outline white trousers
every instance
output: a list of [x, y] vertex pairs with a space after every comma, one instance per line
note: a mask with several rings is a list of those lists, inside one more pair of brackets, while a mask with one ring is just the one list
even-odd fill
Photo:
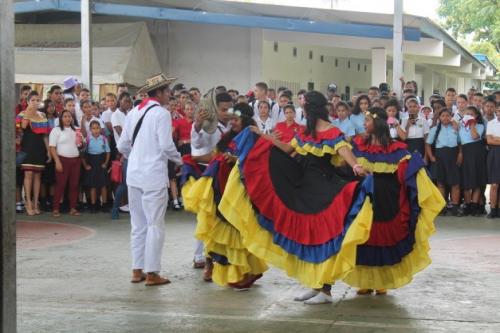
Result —
[[132, 269], [143, 269], [146, 273], [155, 272], [161, 271], [161, 259], [164, 242], [164, 231], [165, 229], [164, 220], [168, 202], [168, 190], [166, 187], [160, 190], [146, 191], [139, 188], [129, 186], [128, 189], [130, 214], [131, 218], [131, 237]]
[[194, 256], [194, 261], [198, 263], [201, 262], [205, 262], [204, 249], [204, 245], [202, 241], [197, 239], [196, 240]]

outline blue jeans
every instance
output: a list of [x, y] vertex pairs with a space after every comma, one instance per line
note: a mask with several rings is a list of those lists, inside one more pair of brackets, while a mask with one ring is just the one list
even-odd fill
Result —
[[115, 196], [112, 209], [113, 208], [114, 210], [118, 210], [120, 206], [122, 199], [123, 195], [125, 194], [127, 190], [126, 177], [127, 170], [128, 160], [124, 158], [122, 164], [122, 181], [117, 187], [115, 192]]

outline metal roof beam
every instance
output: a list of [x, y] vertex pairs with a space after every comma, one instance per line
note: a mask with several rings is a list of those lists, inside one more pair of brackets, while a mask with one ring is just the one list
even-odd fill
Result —
[[[309, 20], [278, 17], [250, 15], [240, 15], [181, 9], [172, 8], [97, 2], [93, 2], [93, 12], [96, 14], [135, 17], [197, 23], [236, 26], [250, 28], [257, 28], [301, 32], [308, 32], [325, 34], [377, 38], [392, 39], [392, 26], [371, 24], [313, 21]], [[80, 2], [73, 0], [41, 0], [40, 2], [32, 1], [20, 3], [26, 5], [18, 7], [16, 3], [16, 13], [23, 13], [40, 11], [38, 6], [44, 10], [54, 10], [76, 12], [80, 12]], [[419, 41], [421, 37], [420, 29], [406, 27], [404, 31], [404, 39], [408, 41]]]

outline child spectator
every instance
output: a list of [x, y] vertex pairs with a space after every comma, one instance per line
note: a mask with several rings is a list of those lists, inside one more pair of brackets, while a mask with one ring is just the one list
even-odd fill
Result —
[[408, 146], [408, 150], [410, 153], [419, 152], [424, 159], [425, 155], [425, 140], [429, 132], [429, 127], [427, 122], [420, 113], [418, 101], [414, 98], [410, 98], [406, 103], [408, 108], [408, 119], [403, 121], [403, 126], [407, 135], [406, 142]]
[[490, 218], [495, 218], [500, 217], [500, 213], [499, 206], [500, 202], [498, 194], [500, 181], [500, 104], [497, 103], [495, 117], [494, 119], [488, 122], [486, 134], [487, 142], [490, 150], [489, 151], [487, 159], [488, 184], [490, 184], [490, 204], [491, 210], [487, 217]]
[[258, 113], [255, 119], [256, 122], [258, 127], [262, 132], [266, 134], [270, 134], [274, 128], [275, 125], [270, 115], [271, 107], [270, 103], [269, 102], [264, 100], [265, 101], [258, 101]]
[[366, 95], [360, 95], [356, 99], [352, 113], [349, 118], [354, 127], [356, 134], [361, 134], [365, 133], [364, 121], [365, 119], [365, 114], [368, 110], [370, 108], [371, 104], [370, 98]]
[[434, 116], [433, 115], [433, 111], [431, 107], [427, 106], [423, 106], [421, 109], [421, 112], [420, 112], [425, 121], [427, 121], [428, 127], [431, 128], [433, 124], [433, 120]]
[[191, 101], [187, 101], [184, 108], [185, 116], [184, 118], [173, 120], [174, 140], [177, 144], [178, 150], [181, 154], [183, 156], [191, 153], [191, 130], [194, 117], [195, 109], [195, 104]]
[[280, 141], [285, 143], [289, 143], [294, 137], [296, 133], [297, 133], [301, 130], [302, 126], [295, 121], [296, 115], [295, 107], [291, 104], [287, 104], [283, 109], [285, 117], [285, 121], [277, 123], [276, 128], [275, 126], [275, 131], [278, 135]]
[[[85, 155], [82, 159], [82, 163], [85, 170], [84, 179], [84, 186], [90, 188], [91, 213], [95, 213], [99, 210], [107, 212], [106, 202], [107, 204], [107, 167], [110, 157], [110, 148], [107, 138], [101, 134], [101, 127], [98, 121], [94, 120], [90, 122], [90, 127], [91, 133], [86, 139], [87, 142]], [[101, 203], [101, 207], [97, 202], [97, 190], [100, 189]]]
[[27, 98], [28, 96], [31, 92], [31, 86], [27, 85], [25, 85], [21, 87], [19, 102], [16, 106], [15, 110], [16, 116], [21, 112], [25, 110], [28, 106]]
[[397, 99], [390, 99], [386, 104], [385, 108], [388, 118], [388, 122], [390, 133], [391, 138], [394, 139], [403, 141], [406, 140], [406, 134], [405, 130], [401, 125], [400, 112], [400, 108], [399, 103]]
[[333, 120], [333, 125], [340, 129], [344, 133], [346, 140], [350, 141], [355, 134], [355, 130], [354, 126], [349, 118], [349, 107], [346, 103], [342, 101], [336, 104], [337, 119]]
[[461, 168], [462, 176], [462, 187], [464, 195], [465, 206], [464, 211], [464, 215], [480, 216], [481, 212], [479, 204], [481, 197], [481, 189], [487, 184], [486, 153], [486, 149], [484, 139], [485, 128], [480, 111], [474, 106], [468, 106], [465, 111], [463, 118], [460, 124], [459, 134], [462, 147], [463, 159], [463, 163]]
[[[459, 168], [463, 160], [461, 149], [459, 145], [459, 137], [458, 132], [454, 127], [452, 123], [452, 111], [449, 109], [444, 109], [440, 111], [439, 120], [439, 124], [430, 130], [429, 135], [426, 141], [426, 145], [427, 155], [430, 161], [436, 163], [436, 174], [438, 187], [442, 195], [446, 199], [445, 191], [447, 186], [451, 187], [451, 197], [452, 207], [449, 213], [453, 216], [463, 216], [459, 208], [460, 198], [460, 177]], [[443, 216], [446, 212], [446, 208], [441, 213]]]

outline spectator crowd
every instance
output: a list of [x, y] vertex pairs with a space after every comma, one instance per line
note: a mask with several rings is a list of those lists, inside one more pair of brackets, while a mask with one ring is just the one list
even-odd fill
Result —
[[[16, 110], [16, 211], [32, 216], [50, 211], [57, 218], [62, 212], [77, 216], [84, 211], [91, 213], [102, 212], [111, 213], [112, 219], [119, 219], [119, 212], [127, 212], [126, 161], [116, 149], [127, 115], [148, 96], [140, 94], [132, 95], [125, 84], [118, 85], [116, 93], [108, 93], [98, 101], [93, 101], [89, 91], [73, 77], [67, 77], [62, 86], [53, 84], [43, 97], [29, 86], [22, 86]], [[403, 96], [397, 98], [386, 83], [368, 88], [367, 93], [359, 92], [346, 101], [337, 92], [337, 84], [331, 83], [326, 91], [330, 121], [342, 131], [348, 140], [364, 133], [365, 113], [374, 106], [386, 109], [392, 139], [406, 142], [409, 152], [422, 155], [432, 178], [449, 204], [441, 213], [453, 216], [480, 216], [488, 214], [489, 218], [500, 217], [498, 187], [500, 180], [500, 90], [486, 96], [472, 88], [465, 94], [459, 94], [451, 87], [441, 94], [435, 93], [425, 100], [419, 97], [416, 81], [402, 82]], [[222, 86], [214, 87], [219, 118], [218, 128], [221, 132], [226, 130], [222, 115], [231, 113], [232, 105], [243, 102], [252, 106], [256, 124], [262, 132], [276, 135], [284, 142], [290, 142], [294, 136], [305, 125], [304, 102], [305, 89], [294, 92], [285, 87], [271, 90], [265, 82], [259, 82], [245, 94]], [[200, 124], [202, 91], [195, 87], [188, 88], [180, 83], [173, 86], [168, 104], [163, 106], [171, 113], [174, 142], [181, 155], [195, 154], [201, 161], [212, 152], [202, 148], [212, 146], [196, 137], [195, 125]], [[183, 207], [178, 186], [179, 168], [173, 161], [169, 166], [171, 209], [180, 211]], [[489, 184], [489, 203], [484, 195]], [[491, 210], [485, 211], [488, 203]]]

